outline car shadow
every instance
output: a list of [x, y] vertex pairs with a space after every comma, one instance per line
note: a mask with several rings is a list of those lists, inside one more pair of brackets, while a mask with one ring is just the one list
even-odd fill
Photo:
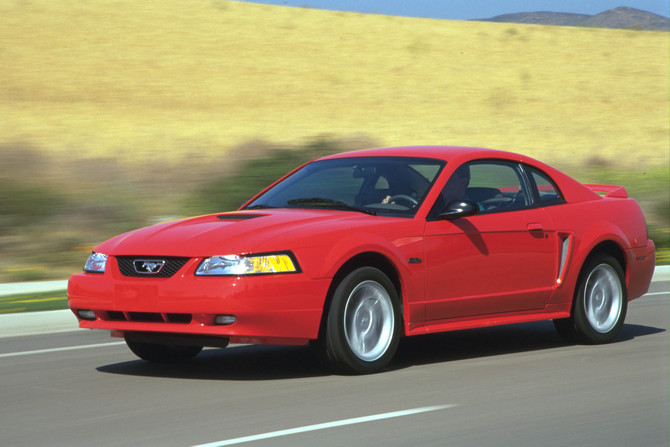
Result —
[[125, 375], [204, 380], [238, 380], [242, 381], [275, 380], [325, 376], [333, 374], [319, 360], [312, 349], [308, 346], [239, 345], [232, 345], [223, 349], [205, 349], [194, 359], [185, 363], [167, 364], [150, 363], [139, 359], [97, 367], [100, 372]]
[[618, 337], [617, 341], [624, 341], [631, 340], [638, 337], [657, 334], [661, 333], [666, 331], [666, 329], [634, 324], [625, 324], [622, 328], [621, 332]]
[[[260, 381], [330, 376], [336, 374], [320, 361], [314, 350], [308, 346], [233, 345], [224, 349], [205, 349], [192, 361], [179, 364], [158, 364], [135, 360], [100, 366], [95, 369], [104, 373], [135, 376], [203, 380]], [[571, 345], [558, 335], [550, 321], [528, 323], [458, 331], [411, 337], [402, 339], [396, 355], [386, 371], [404, 370], [409, 367], [517, 353], [564, 348]], [[625, 342], [640, 337], [664, 332], [665, 329], [633, 324], [625, 324], [616, 342]]]
[[[449, 332], [408, 338], [403, 341], [391, 366], [392, 369], [401, 369], [412, 366], [488, 357], [508, 354], [565, 348], [574, 344], [567, 341], [558, 334], [551, 321], [536, 322]], [[629, 341], [638, 337], [660, 333], [666, 329], [633, 324], [624, 324], [621, 332], [614, 343]]]

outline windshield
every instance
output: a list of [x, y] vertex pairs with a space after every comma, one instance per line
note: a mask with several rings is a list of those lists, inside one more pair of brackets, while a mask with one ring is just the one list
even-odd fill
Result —
[[308, 164], [248, 204], [244, 209], [283, 208], [324, 208], [357, 211], [374, 214], [413, 217], [446, 162], [440, 160], [408, 157], [357, 157], [316, 161]]

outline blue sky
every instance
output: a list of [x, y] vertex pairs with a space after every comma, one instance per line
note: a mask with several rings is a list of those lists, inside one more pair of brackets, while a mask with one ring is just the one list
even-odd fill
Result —
[[577, 13], [584, 14], [595, 14], [621, 6], [627, 6], [647, 11], [667, 17], [670, 16], [670, 2], [666, 0], [506, 0], [502, 1], [496, 0], [244, 0], [261, 3], [299, 7], [303, 7], [393, 15], [432, 18], [461, 20], [483, 18], [487, 18], [506, 13], [544, 11]]

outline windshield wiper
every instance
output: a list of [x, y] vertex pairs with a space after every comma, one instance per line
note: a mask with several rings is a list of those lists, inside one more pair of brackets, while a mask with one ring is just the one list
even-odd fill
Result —
[[258, 204], [250, 206], [244, 208], [249, 210], [256, 209], [265, 209], [276, 208], [276, 207], [264, 204]]
[[314, 198], [301, 198], [289, 200], [287, 201], [287, 205], [307, 206], [313, 206], [333, 208], [352, 211], [360, 212], [371, 215], [376, 215], [376, 212], [373, 210], [351, 206], [344, 202], [326, 198], [312, 197]]

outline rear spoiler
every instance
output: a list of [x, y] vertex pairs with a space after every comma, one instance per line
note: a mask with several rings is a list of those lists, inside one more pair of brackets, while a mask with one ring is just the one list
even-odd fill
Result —
[[602, 196], [606, 197], [621, 198], [628, 198], [628, 194], [624, 186], [611, 185], [591, 184], [585, 184], [588, 188]]

